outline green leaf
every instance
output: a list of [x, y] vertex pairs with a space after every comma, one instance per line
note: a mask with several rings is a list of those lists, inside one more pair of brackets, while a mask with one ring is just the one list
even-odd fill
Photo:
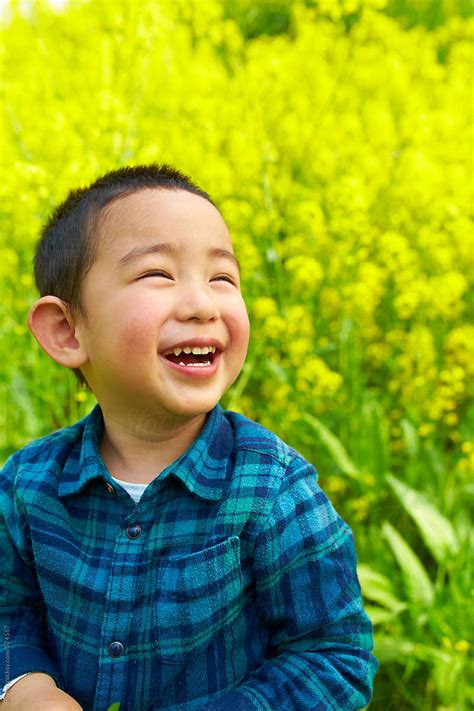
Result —
[[392, 614], [398, 614], [408, 606], [397, 598], [391, 582], [387, 577], [367, 565], [362, 564], [357, 567], [357, 572], [364, 597], [376, 602], [391, 611]]
[[[463, 676], [467, 680], [468, 675], [464, 667], [465, 660], [462, 655], [451, 656], [450, 664], [446, 664], [441, 660], [436, 660], [431, 673], [432, 679], [438, 694], [445, 703], [451, 703], [460, 702], [461, 698], [461, 688], [463, 684]], [[457, 708], [463, 708], [460, 704]]]
[[419, 448], [419, 440], [417, 432], [413, 424], [407, 419], [403, 418], [400, 422], [401, 427], [405, 444], [408, 452], [412, 460], [418, 456]]
[[438, 563], [442, 563], [459, 552], [459, 544], [450, 521], [440, 513], [436, 507], [422, 494], [411, 488], [390, 474], [385, 477], [407, 513], [412, 517], [419, 529], [425, 543]]
[[431, 607], [434, 600], [434, 588], [422, 564], [417, 555], [397, 530], [391, 526], [389, 522], [384, 522], [382, 529], [382, 534], [389, 544], [401, 570], [409, 599], [416, 604], [426, 607]]
[[364, 604], [364, 609], [371, 621], [374, 626], [388, 622], [398, 615], [400, 611], [393, 611], [380, 607], [373, 605], [368, 604]]
[[271, 360], [266, 361], [266, 366], [273, 376], [278, 380], [287, 384], [288, 380], [288, 373], [278, 362]]
[[120, 703], [118, 702], [116, 702], [114, 703], [108, 707], [107, 711], [119, 711], [120, 707]]
[[450, 664], [452, 660], [452, 655], [433, 647], [412, 642], [406, 639], [382, 635], [374, 635], [374, 654], [381, 663], [386, 663], [395, 661], [406, 662], [407, 658], [412, 659], [414, 658], [424, 662], [429, 661], [431, 662], [436, 661], [446, 664]]
[[360, 417], [359, 440], [358, 445], [359, 457], [359, 461], [364, 461], [364, 468], [371, 472], [383, 474], [388, 468], [388, 462], [390, 458], [389, 449], [389, 429], [386, 417], [381, 405], [371, 393], [365, 393]]
[[308, 414], [304, 414], [301, 419], [308, 423], [316, 433], [323, 444], [342, 472], [351, 477], [358, 478], [360, 473], [356, 466], [354, 465], [341, 441], [317, 418]]
[[378, 635], [374, 635], [374, 653], [380, 663], [385, 663], [397, 661], [399, 662], [403, 661], [408, 656], [413, 656], [415, 651], [415, 643], [405, 639]]

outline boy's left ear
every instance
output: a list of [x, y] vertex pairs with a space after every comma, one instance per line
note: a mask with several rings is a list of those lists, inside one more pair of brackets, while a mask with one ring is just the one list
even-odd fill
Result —
[[42, 297], [35, 302], [30, 310], [27, 321], [28, 327], [43, 350], [56, 362], [68, 368], [80, 368], [88, 361], [87, 354], [78, 337], [77, 331], [67, 303], [55, 296], [49, 295]]

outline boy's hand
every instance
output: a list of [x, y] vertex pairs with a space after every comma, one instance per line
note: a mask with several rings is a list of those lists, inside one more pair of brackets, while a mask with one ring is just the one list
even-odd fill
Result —
[[14, 684], [7, 692], [4, 699], [1, 703], [4, 707], [4, 711], [82, 711], [82, 708], [70, 695], [56, 687], [54, 679], [47, 674], [35, 672], [27, 675]]

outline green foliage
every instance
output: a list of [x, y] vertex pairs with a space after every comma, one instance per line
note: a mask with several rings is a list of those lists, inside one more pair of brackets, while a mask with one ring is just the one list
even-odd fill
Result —
[[373, 708], [456, 711], [468, 708], [470, 693], [468, 652], [473, 629], [468, 614], [472, 588], [473, 425], [474, 327], [472, 323], [473, 262], [472, 219], [472, 19], [468, 0], [305, 0], [271, 0], [255, 3], [244, 0], [76, 0], [57, 10], [40, 0], [11, 3], [2, 27], [1, 133], [3, 161], [0, 254], [0, 354], [0, 458], [35, 438], [83, 417], [95, 399], [41, 352], [24, 327], [28, 309], [35, 297], [31, 261], [40, 225], [69, 190], [118, 165], [151, 161], [170, 162], [193, 177], [215, 199], [229, 227], [242, 268], [242, 284], [253, 328], [247, 364], [222, 403], [272, 428], [317, 466], [321, 484], [355, 532], [361, 584], [376, 633], [376, 653], [382, 664], [376, 682]]
[[357, 478], [359, 473], [348, 455], [346, 450], [340, 440], [318, 419], [309, 414], [302, 415], [302, 420], [310, 424], [326, 449], [327, 449], [334, 462], [346, 476]]
[[404, 581], [407, 594], [409, 600], [413, 605], [428, 608], [432, 606], [434, 598], [434, 592], [432, 584], [421, 562], [418, 557], [409, 545], [399, 533], [386, 521], [382, 528], [382, 534], [390, 546], [404, 577]]
[[274, 35], [291, 31], [291, 24], [292, 16], [291, 7], [292, 3], [287, 0], [264, 0], [257, 3], [251, 0], [223, 0], [223, 5], [226, 17], [236, 22], [244, 38], [248, 40], [264, 35]]
[[459, 546], [451, 522], [439, 512], [436, 507], [427, 500], [425, 496], [409, 487], [389, 474], [386, 478], [406, 512], [413, 517], [427, 546], [438, 563], [447, 562], [459, 552]]
[[412, 27], [418, 24], [424, 25], [427, 29], [431, 30], [443, 24], [450, 18], [457, 15], [463, 18], [468, 18], [473, 16], [473, 3], [469, 0], [388, 0], [386, 10], [388, 14], [399, 19], [406, 27]]

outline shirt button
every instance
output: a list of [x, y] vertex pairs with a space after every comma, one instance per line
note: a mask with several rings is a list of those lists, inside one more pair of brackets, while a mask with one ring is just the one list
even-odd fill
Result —
[[114, 641], [109, 645], [108, 650], [109, 656], [114, 657], [112, 658], [117, 658], [123, 655], [124, 651], [124, 647], [122, 643], [118, 641]]
[[126, 530], [126, 534], [130, 539], [134, 539], [138, 538], [141, 534], [141, 528], [142, 527], [137, 524], [136, 524], [129, 526]]
[[115, 493], [115, 489], [114, 488], [111, 484], [107, 482], [106, 485], [106, 487], [109, 493]]

